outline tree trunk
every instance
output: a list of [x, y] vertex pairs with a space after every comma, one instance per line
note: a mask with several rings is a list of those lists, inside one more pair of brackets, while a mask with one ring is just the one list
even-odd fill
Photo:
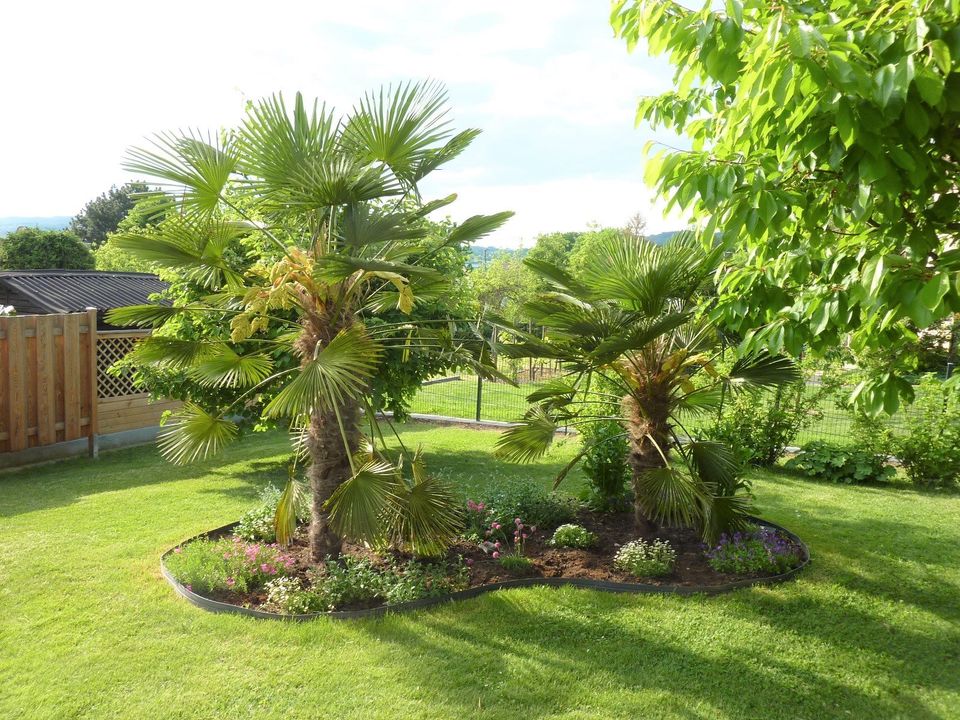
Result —
[[[330, 528], [329, 515], [324, 506], [336, 489], [352, 475], [350, 457], [359, 447], [360, 433], [359, 429], [360, 413], [359, 402], [346, 398], [336, 410], [316, 410], [311, 414], [305, 443], [311, 462], [306, 474], [311, 488], [311, 522], [309, 532], [311, 560], [320, 563], [328, 556], [335, 558], [340, 554], [342, 538]], [[352, 318], [346, 315], [334, 320], [321, 308], [319, 312], [308, 315], [303, 322], [303, 331], [295, 347], [304, 365], [311, 360], [318, 344], [327, 344], [341, 330], [350, 326]], [[337, 413], [343, 425], [342, 431], [337, 417]]]
[[[342, 538], [330, 528], [329, 517], [324, 505], [340, 485], [351, 476], [351, 472], [348, 451], [344, 444], [336, 414], [332, 412], [316, 412], [311, 417], [306, 444], [312, 462], [307, 472], [311, 488], [311, 521], [309, 533], [311, 559], [315, 562], [322, 562], [326, 556], [336, 557], [340, 554]], [[350, 452], [356, 452], [359, 440], [359, 409], [355, 402], [341, 404], [339, 410], [346, 434]]]
[[643, 507], [640, 479], [648, 471], [665, 467], [664, 455], [669, 456], [669, 401], [664, 394], [653, 392], [641, 403], [631, 396], [626, 396], [623, 400], [624, 416], [626, 420], [629, 442], [629, 458], [632, 474], [632, 482], [634, 493], [634, 517], [638, 531], [649, 533], [658, 530], [658, 524], [647, 515]]

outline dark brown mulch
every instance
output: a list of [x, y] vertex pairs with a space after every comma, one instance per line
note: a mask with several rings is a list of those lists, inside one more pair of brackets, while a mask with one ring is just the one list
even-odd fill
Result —
[[[588, 549], [554, 548], [548, 542], [553, 532], [539, 531], [526, 541], [525, 556], [531, 560], [531, 565], [524, 570], [512, 572], [473, 542], [461, 539], [449, 549], [448, 560], [455, 561], [462, 555], [469, 567], [470, 588], [523, 577], [573, 578], [656, 585], [676, 585], [690, 587], [710, 587], [746, 579], [755, 579], [757, 575], [724, 574], [716, 571], [707, 562], [702, 544], [697, 534], [688, 529], [662, 528], [655, 533], [638, 533], [631, 513], [595, 513], [582, 510], [576, 521], [599, 537], [596, 546]], [[613, 568], [613, 557], [623, 544], [638, 538], [668, 540], [677, 554], [673, 572], [668, 576], [638, 578]], [[305, 579], [313, 565], [310, 560], [306, 528], [302, 528], [286, 552], [295, 558], [295, 575]], [[384, 557], [361, 545], [346, 543], [343, 548], [343, 555], [366, 558], [382, 567], [410, 557], [397, 553]], [[265, 593], [260, 590], [249, 593], [221, 592], [209, 595], [215, 600], [248, 607], [258, 607], [266, 600]], [[362, 609], [371, 605], [358, 605], [339, 609]]]

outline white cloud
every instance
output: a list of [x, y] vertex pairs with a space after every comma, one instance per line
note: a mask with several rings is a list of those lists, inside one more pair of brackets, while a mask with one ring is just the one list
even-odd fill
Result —
[[478, 242], [482, 245], [494, 245], [502, 247], [531, 246], [538, 234], [556, 231], [583, 231], [593, 225], [621, 227], [637, 212], [645, 216], [649, 233], [680, 229], [686, 225], [685, 219], [675, 212], [664, 218], [665, 203], [654, 196], [640, 179], [585, 176], [525, 184], [470, 185], [438, 184], [427, 187], [433, 191], [427, 197], [442, 196], [450, 192], [458, 193], [457, 202], [438, 212], [459, 221], [475, 214], [488, 214], [511, 209], [516, 214], [500, 231]]
[[[99, 0], [83, 3], [35, 0], [0, 5], [0, 24], [6, 31], [0, 47], [0, 94], [6, 102], [0, 121], [0, 215], [71, 215], [110, 185], [129, 179], [120, 166], [125, 150], [156, 131], [186, 127], [213, 128], [238, 122], [245, 98], [299, 89], [346, 110], [363, 91], [386, 82], [431, 76], [448, 83], [457, 127], [478, 126], [490, 131], [432, 184], [460, 194], [465, 214], [515, 208], [519, 214], [494, 240], [503, 244], [553, 229], [582, 229], [589, 221], [618, 225], [638, 209], [647, 212], [652, 228], [659, 222], [648, 191], [635, 177], [624, 177], [623, 157], [633, 157], [641, 138], [631, 127], [637, 94], [656, 91], [668, 80], [659, 68], [612, 39], [604, 6], [575, 0], [490, 0], [472, 4], [438, 0], [410, 3], [370, 0], [360, 3], [166, 0], [162, 5]], [[558, 179], [556, 159], [577, 146], [577, 171], [562, 168]], [[618, 157], [609, 147], [627, 148]]]

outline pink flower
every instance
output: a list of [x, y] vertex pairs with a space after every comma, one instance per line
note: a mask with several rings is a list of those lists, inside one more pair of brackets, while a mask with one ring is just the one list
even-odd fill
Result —
[[494, 547], [499, 550], [501, 547], [501, 543], [498, 541], [494, 543]]
[[477, 505], [477, 509], [481, 511], [485, 509], [485, 504], [482, 502]]
[[519, 526], [522, 525], [522, 522], [520, 518], [518, 517], [514, 520], [515, 524]]
[[277, 571], [275, 567], [267, 563], [263, 563], [259, 566], [261, 571], [266, 574], [276, 574]]
[[468, 558], [465, 562], [468, 567], [473, 565], [474, 564], [474, 560], [472, 558]]
[[223, 554], [223, 558], [225, 559], [229, 559], [232, 557], [231, 553], [228, 552]]
[[492, 527], [497, 530], [501, 529], [501, 525], [498, 523], [494, 523]]
[[235, 585], [235, 579], [232, 577], [227, 577], [226, 582], [227, 586], [232, 587]]
[[182, 551], [182, 547], [179, 547], [179, 546], [174, 549], [174, 553], [177, 554], [181, 553]]
[[492, 556], [494, 559], [498, 559], [500, 557], [500, 553], [498, 552], [494, 552], [493, 551]]
[[192, 592], [192, 585], [188, 584], [184, 586], [187, 590]]

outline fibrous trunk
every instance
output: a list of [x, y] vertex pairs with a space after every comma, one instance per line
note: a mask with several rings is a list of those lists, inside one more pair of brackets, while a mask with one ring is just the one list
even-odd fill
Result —
[[[311, 522], [309, 532], [311, 560], [321, 563], [327, 556], [338, 557], [343, 539], [331, 528], [326, 503], [339, 486], [351, 476], [350, 456], [358, 450], [360, 435], [359, 427], [360, 413], [358, 401], [346, 397], [334, 408], [321, 405], [310, 414], [305, 445], [310, 457], [310, 465], [307, 474], [311, 489]], [[315, 314], [303, 320], [303, 330], [296, 347], [304, 365], [311, 360], [318, 344], [326, 345], [340, 330], [349, 325], [349, 317], [334, 323], [321, 314]]]
[[657, 530], [657, 525], [648, 515], [644, 507], [644, 499], [641, 481], [645, 473], [666, 466], [665, 456], [669, 457], [669, 402], [666, 396], [660, 397], [661, 393], [651, 392], [649, 397], [644, 397], [642, 401], [632, 396], [625, 397], [623, 401], [623, 409], [629, 437], [629, 458], [632, 474], [632, 484], [634, 492], [634, 515], [638, 530], [650, 532]]

